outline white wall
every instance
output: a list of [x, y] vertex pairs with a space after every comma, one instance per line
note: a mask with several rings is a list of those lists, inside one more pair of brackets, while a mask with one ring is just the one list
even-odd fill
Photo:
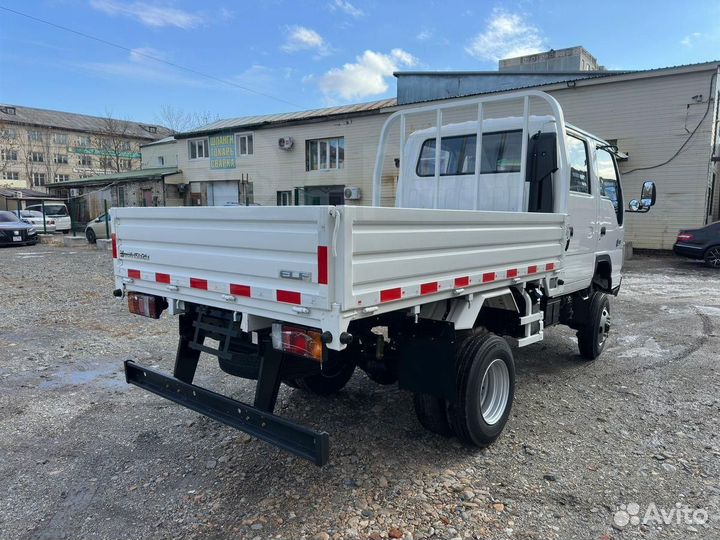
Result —
[[[178, 145], [177, 141], [170, 141], [172, 142], [154, 144], [141, 147], [142, 165], [142, 169], [164, 167], [172, 167], [177, 166], [178, 161], [177, 156], [177, 149]], [[164, 164], [160, 164], [158, 158], [163, 157]]]

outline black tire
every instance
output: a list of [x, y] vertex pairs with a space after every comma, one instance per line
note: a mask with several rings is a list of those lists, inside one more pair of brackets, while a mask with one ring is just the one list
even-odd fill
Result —
[[[515, 389], [515, 369], [513, 355], [506, 341], [501, 337], [491, 334], [469, 337], [458, 352], [457, 368], [458, 400], [448, 406], [448, 419], [453, 432], [464, 443], [482, 448], [490, 445], [499, 437], [510, 415]], [[482, 410], [487, 406], [486, 413]]]
[[414, 407], [417, 418], [421, 425], [427, 430], [439, 435], [447, 437], [452, 436], [452, 431], [447, 414], [447, 403], [445, 399], [420, 393], [414, 393]]
[[89, 228], [85, 232], [86, 238], [89, 244], [95, 244], [97, 239], [93, 229]]
[[355, 370], [356, 365], [353, 361], [349, 361], [334, 351], [328, 351], [329, 357], [322, 369], [319, 373], [304, 377], [295, 379], [298, 388], [315, 394], [324, 396], [333, 394], [339, 392], [350, 380]]
[[704, 255], [704, 261], [706, 266], [713, 268], [720, 269], [720, 246], [712, 246], [708, 248]]
[[588, 321], [578, 330], [577, 335], [579, 350], [582, 357], [587, 360], [594, 360], [600, 356], [607, 342], [608, 334], [610, 330], [610, 310], [609, 299], [606, 293], [596, 292], [589, 298], [588, 317]]

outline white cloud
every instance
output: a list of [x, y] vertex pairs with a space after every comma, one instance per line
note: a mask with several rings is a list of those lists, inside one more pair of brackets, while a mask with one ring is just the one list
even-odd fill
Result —
[[353, 17], [354, 18], [359, 18], [363, 16], [364, 12], [360, 9], [356, 7], [347, 0], [335, 0], [328, 5], [331, 11], [340, 10]]
[[312, 29], [301, 26], [293, 26], [288, 28], [288, 33], [286, 43], [280, 48], [286, 52], [294, 52], [302, 50], [314, 50], [320, 54], [327, 54], [329, 50], [329, 46], [322, 36]]
[[149, 56], [163, 60], [167, 59], [167, 55], [161, 51], [148, 47], [133, 48], [125, 61], [101, 63], [86, 63], [78, 65], [85, 73], [89, 70], [106, 77], [115, 78], [124, 80], [129, 79], [160, 83], [168, 83], [198, 88], [208, 88], [211, 84], [196, 77], [185, 77], [172, 68], [152, 60]]
[[693, 32], [693, 33], [686, 35], [680, 42], [682, 46], [688, 47], [692, 47], [694, 43], [695, 43], [704, 35], [698, 32]]
[[334, 68], [325, 73], [319, 82], [320, 87], [327, 97], [338, 96], [345, 100], [349, 100], [382, 94], [388, 90], [387, 78], [392, 76], [393, 72], [402, 67], [411, 67], [418, 64], [418, 59], [409, 53], [399, 48], [393, 50], [388, 54], [367, 50], [361, 55], [356, 58], [356, 63], [346, 63], [340, 68]]
[[509, 58], [539, 52], [546, 48], [546, 40], [538, 28], [527, 22], [522, 15], [507, 12], [496, 8], [493, 12], [484, 30], [473, 38], [465, 49], [469, 54], [479, 59], [497, 61], [503, 58]]
[[416, 35], [416, 39], [420, 41], [425, 41], [431, 38], [433, 35], [432, 31], [426, 29], [423, 29]]
[[129, 17], [149, 27], [175, 27], [186, 29], [197, 27], [203, 23], [203, 19], [200, 15], [191, 13], [187, 11], [167, 6], [156, 5], [140, 1], [125, 3], [114, 0], [90, 0], [90, 6], [109, 15], [117, 15]]

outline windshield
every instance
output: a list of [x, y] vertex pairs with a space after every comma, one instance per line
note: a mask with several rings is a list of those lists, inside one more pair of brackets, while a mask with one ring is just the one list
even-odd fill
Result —
[[59, 204], [45, 204], [45, 213], [48, 215], [55, 215], [64, 216], [68, 214], [66, 206], [63, 204], [57, 205]]
[[17, 222], [18, 218], [13, 213], [5, 211], [0, 211], [0, 222]]
[[[45, 204], [45, 214], [51, 216], [67, 216], [68, 214], [67, 207], [63, 204], [56, 204]], [[27, 208], [36, 211], [42, 212], [42, 205], [33, 205]]]

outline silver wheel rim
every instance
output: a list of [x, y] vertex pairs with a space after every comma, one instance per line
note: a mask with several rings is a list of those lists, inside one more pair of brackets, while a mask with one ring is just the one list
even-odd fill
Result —
[[507, 366], [503, 360], [498, 358], [492, 361], [488, 366], [485, 372], [482, 380], [480, 401], [481, 413], [484, 420], [488, 425], [493, 425], [499, 422], [505, 412], [509, 398], [510, 386], [510, 378]]
[[720, 267], [720, 248], [715, 247], [709, 250], [706, 255], [705, 258], [709, 265], [713, 267]]
[[598, 329], [598, 344], [601, 348], [606, 340], [609, 334], [610, 328], [610, 316], [609, 311], [606, 306], [601, 313], [600, 322]]

